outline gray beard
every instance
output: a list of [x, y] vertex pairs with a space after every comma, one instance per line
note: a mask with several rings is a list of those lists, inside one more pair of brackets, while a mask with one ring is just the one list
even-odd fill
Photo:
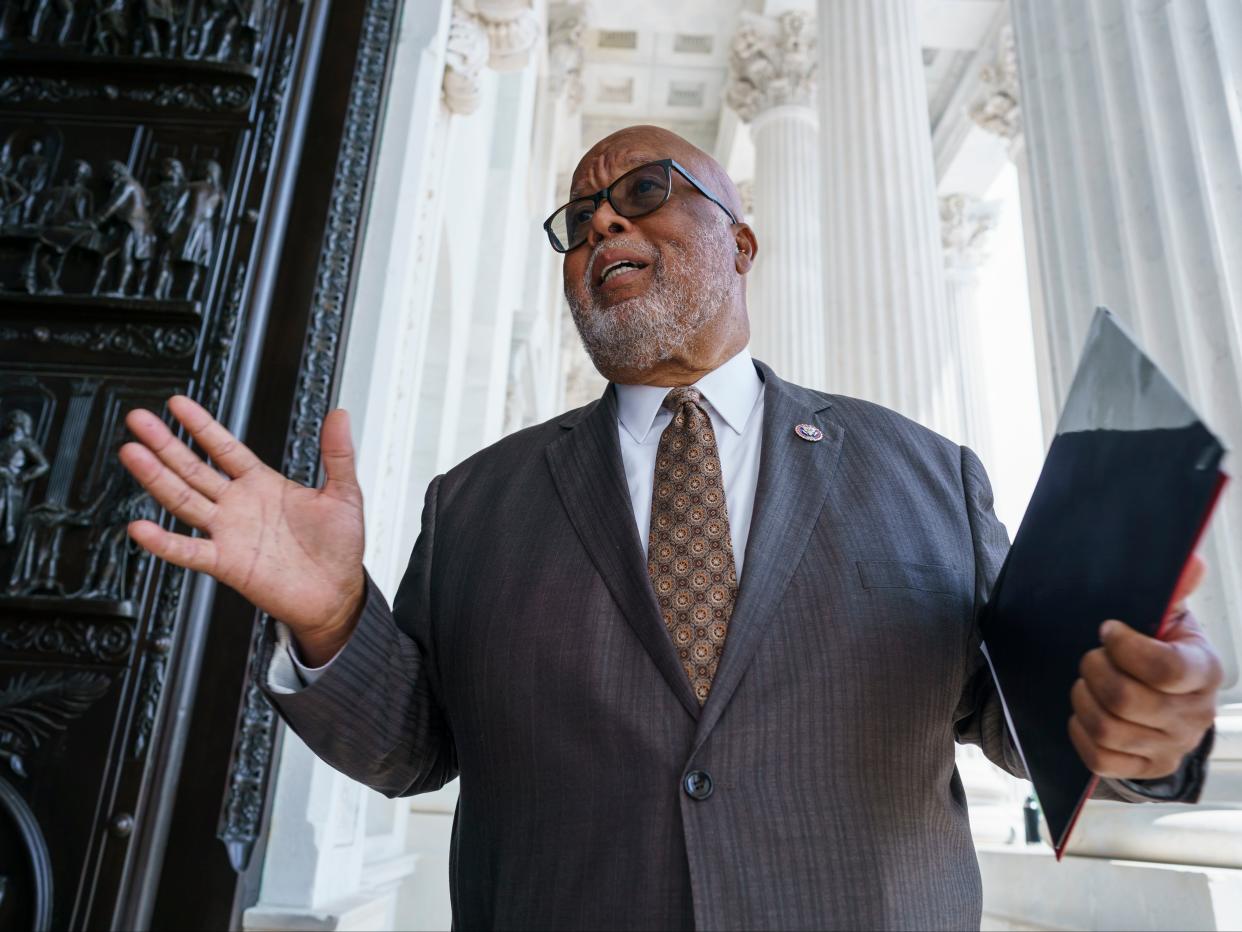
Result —
[[[701, 329], [724, 310], [734, 286], [732, 235], [728, 227], [722, 224], [691, 241], [686, 249], [666, 258], [657, 256], [651, 267], [652, 281], [645, 293], [604, 309], [588, 280], [583, 289], [590, 296], [589, 303], [580, 302], [567, 291], [566, 297], [582, 343], [596, 368], [603, 374], [618, 371], [642, 371], [670, 359], [686, 348]], [[643, 244], [617, 239], [602, 242], [595, 248], [628, 247], [643, 252]], [[594, 263], [594, 251], [587, 263], [587, 277]]]

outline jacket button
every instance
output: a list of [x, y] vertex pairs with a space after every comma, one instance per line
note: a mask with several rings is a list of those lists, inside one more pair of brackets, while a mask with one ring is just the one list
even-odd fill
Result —
[[688, 773], [684, 780], [684, 789], [691, 798], [701, 801], [710, 797], [713, 791], [713, 782], [710, 774], [705, 771], [697, 770]]

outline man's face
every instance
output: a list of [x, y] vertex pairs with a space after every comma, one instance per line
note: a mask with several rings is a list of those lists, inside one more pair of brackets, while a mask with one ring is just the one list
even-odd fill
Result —
[[[592, 218], [587, 240], [564, 255], [563, 274], [566, 297], [583, 342], [597, 369], [605, 375], [641, 372], [672, 358], [727, 308], [739, 280], [733, 261], [736, 251], [729, 217], [674, 171], [672, 192], [666, 204], [650, 213], [630, 220], [617, 214], [605, 199]], [[584, 196], [606, 187], [631, 168], [665, 157], [686, 158], [683, 152], [658, 151], [659, 140], [648, 142], [637, 134], [598, 147], [586, 156], [573, 177], [571, 195]]]

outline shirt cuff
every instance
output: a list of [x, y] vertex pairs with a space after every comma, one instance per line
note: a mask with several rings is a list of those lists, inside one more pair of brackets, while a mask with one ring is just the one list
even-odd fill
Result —
[[292, 694], [312, 685], [327, 669], [339, 655], [340, 651], [319, 667], [308, 667], [299, 658], [295, 640], [287, 625], [273, 619], [273, 623], [277, 642], [268, 671], [268, 686], [275, 694]]

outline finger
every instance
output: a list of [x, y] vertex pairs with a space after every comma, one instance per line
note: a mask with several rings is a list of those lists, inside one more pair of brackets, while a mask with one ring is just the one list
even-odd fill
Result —
[[168, 400], [169, 410], [187, 429], [195, 440], [218, 466], [230, 477], [237, 478], [263, 464], [252, 451], [234, 437], [203, 408], [191, 399], [183, 395], [175, 395]]
[[1173, 736], [1161, 730], [1136, 723], [1114, 715], [1101, 706], [1092, 693], [1085, 680], [1079, 678], [1071, 689], [1071, 704], [1074, 712], [1086, 733], [1099, 748], [1136, 755], [1150, 759], [1161, 754], [1174, 753], [1183, 754], [1194, 745], [1182, 746], [1181, 736]]
[[1174, 591], [1169, 614], [1178, 614], [1185, 611], [1185, 601], [1197, 588], [1206, 574], [1206, 564], [1197, 554], [1193, 554], [1182, 572]]
[[1100, 705], [1112, 715], [1147, 727], [1162, 728], [1169, 718], [1165, 710], [1175, 697], [1159, 692], [1119, 669], [1111, 660], [1103, 648], [1098, 648], [1085, 654], [1079, 666], [1080, 678]]
[[191, 537], [167, 531], [149, 520], [139, 520], [128, 524], [128, 533], [134, 541], [154, 555], [176, 565], [200, 572], [211, 573], [216, 565], [216, 552], [214, 543], [208, 539]]
[[1165, 641], [1146, 636], [1119, 621], [1111, 620], [1102, 624], [1100, 633], [1103, 647], [1113, 665], [1161, 693], [1182, 694], [1215, 688], [1221, 677], [1220, 664], [1204, 640], [1198, 637], [1180, 637]]
[[1161, 768], [1145, 757], [1106, 749], [1099, 747], [1086, 732], [1079, 718], [1075, 715], [1070, 719], [1068, 728], [1071, 741], [1083, 762], [1094, 773], [1103, 777], [1127, 779], [1142, 779], [1163, 776], [1175, 769], [1177, 764], [1164, 773], [1155, 773]]
[[133, 409], [126, 415], [126, 425], [135, 436], [190, 486], [212, 501], [217, 500], [228, 484], [228, 480], [213, 469], [176, 437], [161, 418], [146, 409]]
[[335, 496], [347, 495], [352, 498], [356, 497], [358, 489], [354, 454], [348, 412], [339, 408], [327, 413], [321, 431], [321, 451], [326, 477], [324, 491]]
[[1174, 737], [1175, 743], [1193, 745], [1215, 718], [1214, 693], [1210, 691], [1177, 695], [1158, 692], [1115, 667], [1101, 647], [1086, 654], [1080, 665], [1081, 679], [1097, 704], [1114, 717], [1163, 732]]
[[197, 528], [205, 528], [209, 522], [215, 506], [169, 469], [146, 447], [139, 443], [130, 442], [123, 445], [118, 453], [122, 463], [146, 491], [150, 493], [162, 506], [186, 523]]

